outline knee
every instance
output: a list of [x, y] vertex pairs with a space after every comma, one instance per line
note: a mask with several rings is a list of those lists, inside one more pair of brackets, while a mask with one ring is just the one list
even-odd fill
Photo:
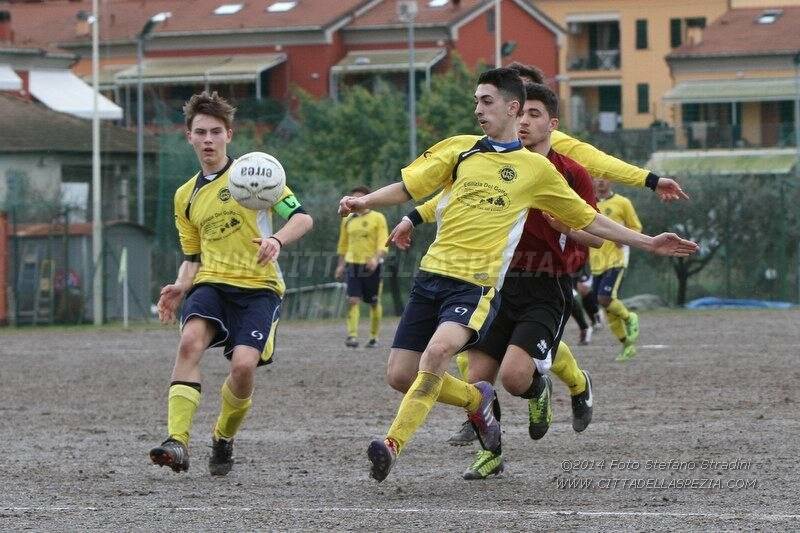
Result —
[[501, 369], [500, 378], [502, 383], [507, 392], [515, 396], [520, 396], [529, 390], [531, 384], [530, 375], [526, 373], [503, 371]]
[[257, 363], [244, 358], [235, 358], [231, 361], [230, 372], [231, 379], [236, 382], [244, 382], [250, 380], [255, 370]]
[[178, 350], [178, 358], [185, 361], [194, 361], [199, 359], [206, 347], [203, 339], [196, 335], [185, 334], [181, 337]]
[[386, 375], [386, 382], [393, 389], [403, 393], [407, 392], [416, 377], [416, 373], [412, 375], [408, 372], [396, 368], [388, 367]]
[[598, 296], [597, 300], [600, 305], [604, 307], [608, 307], [609, 304], [610, 306], [611, 300], [612, 300], [610, 296]]
[[356, 297], [348, 297], [347, 301], [348, 303], [348, 305], [353, 306], [358, 305], [360, 302], [360, 298]]
[[446, 344], [440, 342], [436, 342], [429, 345], [426, 349], [427, 357], [437, 362], [441, 362], [449, 360], [454, 355], [456, 350], [452, 347]]

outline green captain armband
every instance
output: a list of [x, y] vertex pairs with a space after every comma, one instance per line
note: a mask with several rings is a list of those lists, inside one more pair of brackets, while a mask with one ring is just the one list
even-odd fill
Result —
[[294, 195], [289, 195], [277, 203], [272, 208], [272, 210], [285, 220], [289, 220], [294, 214], [301, 213], [305, 213], [305, 211]]

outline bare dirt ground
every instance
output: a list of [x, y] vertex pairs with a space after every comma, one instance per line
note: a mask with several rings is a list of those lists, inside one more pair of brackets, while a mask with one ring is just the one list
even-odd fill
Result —
[[[531, 530], [535, 529], [604, 530], [800, 530], [798, 464], [800, 357], [800, 311], [673, 312], [644, 313], [638, 358], [622, 365], [613, 361], [617, 347], [606, 329], [598, 333], [593, 344], [574, 351], [595, 378], [595, 415], [590, 428], [578, 435], [571, 429], [569, 400], [565, 387], [555, 382], [554, 423], [545, 439], [535, 442], [528, 439], [525, 402], [502, 392], [506, 474], [486, 481], [462, 481], [461, 474], [472, 458], [475, 448], [451, 448], [444, 440], [462, 423], [461, 411], [438, 405], [383, 484], [369, 479], [365, 450], [370, 438], [386, 431], [401, 397], [382, 381], [387, 351], [395, 323], [385, 324], [382, 350], [345, 349], [342, 323], [290, 323], [280, 326], [276, 363], [259, 371], [254, 407], [236, 442], [237, 465], [227, 478], [212, 478], [207, 472], [210, 432], [218, 407], [220, 387], [227, 372], [226, 361], [214, 350], [204, 360], [204, 395], [194, 426], [190, 472], [180, 475], [149, 465], [147, 450], [165, 437], [166, 395], [177, 337], [175, 328], [143, 327], [126, 332], [118, 328], [0, 330], [0, 416], [4, 426], [0, 502], [0, 530], [255, 530]], [[564, 338], [573, 343], [577, 333], [573, 324]]]

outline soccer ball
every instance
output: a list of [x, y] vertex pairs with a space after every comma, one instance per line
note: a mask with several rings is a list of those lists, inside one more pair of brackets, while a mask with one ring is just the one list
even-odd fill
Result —
[[271, 155], [261, 152], [251, 152], [238, 158], [232, 165], [229, 171], [229, 188], [231, 195], [240, 205], [253, 210], [265, 210], [271, 208], [282, 196], [286, 182], [284, 169], [279, 161]]

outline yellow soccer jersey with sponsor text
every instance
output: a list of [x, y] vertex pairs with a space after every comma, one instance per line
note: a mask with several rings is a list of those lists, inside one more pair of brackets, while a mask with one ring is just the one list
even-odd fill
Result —
[[267, 211], [254, 211], [241, 206], [232, 198], [228, 188], [228, 174], [228, 167], [211, 180], [198, 174], [191, 178], [178, 189], [174, 196], [175, 222], [182, 250], [186, 256], [200, 255], [201, 266], [193, 283], [218, 283], [245, 288], [267, 288], [282, 296], [285, 289], [284, 281], [278, 263], [273, 260], [264, 266], [257, 263], [257, 245], [251, 241], [255, 238], [273, 234], [272, 217], [274, 211], [287, 219], [302, 208], [290, 189], [286, 187], [278, 203]]
[[[599, 212], [618, 223], [638, 232], [642, 231], [642, 225], [630, 200], [614, 192], [609, 198], [598, 200], [597, 205]], [[625, 267], [626, 263], [625, 251], [614, 242], [606, 240], [600, 248], [590, 248], [590, 266], [593, 274], [599, 274], [612, 268]]]
[[366, 264], [368, 260], [377, 256], [379, 252], [387, 251], [386, 243], [388, 236], [388, 228], [385, 216], [378, 212], [372, 210], [362, 215], [354, 213], [342, 219], [337, 247], [337, 254], [344, 256], [347, 263]]
[[442, 194], [436, 208], [438, 227], [437, 235], [421, 262], [420, 270], [458, 279], [482, 286], [500, 288], [521, 234], [530, 208], [546, 210], [573, 228], [583, 228], [594, 220], [596, 212], [574, 192], [553, 165], [544, 156], [519, 148], [499, 152], [483, 137], [466, 135], [449, 138], [433, 146], [402, 171], [402, 180], [411, 197], [419, 201], [443, 188]]

